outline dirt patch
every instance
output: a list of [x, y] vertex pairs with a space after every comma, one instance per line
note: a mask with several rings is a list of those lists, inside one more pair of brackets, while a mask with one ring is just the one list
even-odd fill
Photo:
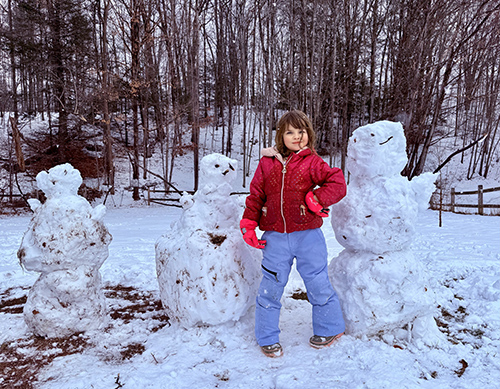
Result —
[[76, 334], [69, 337], [63, 338], [56, 338], [46, 339], [33, 336], [17, 339], [13, 341], [3, 343], [0, 347], [1, 354], [0, 363], [0, 381], [5, 388], [23, 388], [27, 389], [34, 388], [37, 378], [38, 373], [45, 367], [51, 364], [55, 358], [80, 353], [89, 346], [88, 339], [80, 334]]
[[219, 246], [226, 240], [227, 236], [223, 235], [218, 235], [210, 233], [208, 233], [211, 243], [217, 246]]
[[25, 291], [21, 290], [22, 295], [18, 297], [12, 296], [16, 294], [16, 289], [12, 288], [7, 290], [0, 294], [0, 313], [15, 314], [22, 314], [24, 305], [26, 303], [27, 297]]
[[145, 346], [143, 344], [137, 343], [131, 343], [130, 345], [129, 343], [125, 349], [121, 351], [121, 355], [123, 359], [124, 360], [131, 359], [133, 356], [142, 354], [145, 350]]
[[[16, 339], [7, 341], [0, 345], [0, 387], [30, 389], [37, 386], [38, 377], [41, 371], [52, 363], [55, 358], [90, 352], [95, 346], [91, 338], [83, 334], [74, 334], [68, 337], [47, 339], [31, 335]], [[111, 327], [118, 327], [134, 321], [133, 325], [148, 321], [147, 329], [151, 332], [155, 332], [164, 327], [170, 325], [169, 319], [162, 307], [160, 300], [154, 298], [153, 293], [122, 285], [108, 285], [104, 289], [109, 311]], [[27, 298], [27, 291], [22, 288], [12, 288], [0, 292], [0, 313], [14, 315], [22, 315], [22, 310]], [[114, 360], [113, 363], [129, 360], [145, 351], [145, 346], [137, 342], [132, 342], [124, 345], [117, 355], [118, 361]], [[110, 331], [109, 327], [102, 331]]]
[[105, 297], [116, 300], [114, 305], [110, 306], [110, 315], [112, 319], [122, 321], [126, 324], [133, 320], [153, 320], [159, 324], [151, 328], [151, 332], [156, 332], [166, 326], [170, 326], [169, 318], [163, 309], [161, 301], [154, 298], [151, 292], [143, 291], [130, 287], [119, 285], [109, 286], [105, 288]]
[[298, 300], [304, 300], [308, 301], [307, 293], [303, 291], [299, 290], [296, 290], [291, 296], [293, 299]]

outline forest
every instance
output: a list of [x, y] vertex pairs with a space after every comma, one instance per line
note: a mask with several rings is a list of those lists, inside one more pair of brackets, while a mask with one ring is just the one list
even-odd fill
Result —
[[[345, 170], [347, 143], [352, 132], [361, 125], [384, 119], [402, 122], [407, 140], [408, 163], [402, 173], [410, 179], [422, 173], [432, 145], [449, 137], [455, 150], [469, 149], [467, 179], [478, 175], [487, 177], [500, 143], [500, 1], [491, 0], [0, 0], [0, 113], [7, 123], [9, 143], [0, 154], [1, 169], [11, 175], [30, 174], [76, 157], [80, 142], [88, 135], [81, 129], [89, 124], [98, 129], [100, 161], [95, 172], [112, 190], [115, 178], [115, 159], [120, 147], [127, 150], [133, 174], [133, 199], [139, 199], [139, 179], [152, 173], [146, 164], [153, 151], [161, 153], [162, 170], [156, 173], [168, 188], [177, 156], [188, 150], [194, 154], [194, 190], [198, 184], [200, 129], [208, 127], [222, 136], [216, 151], [231, 157], [235, 142], [241, 142], [243, 172], [250, 174], [248, 164], [252, 149], [272, 145], [276, 121], [284, 110], [299, 109], [309, 114], [318, 135], [317, 152], [324, 157], [340, 156], [338, 166]], [[34, 138], [25, 132], [22, 123], [38, 114], [48, 122], [47, 131]], [[234, 138], [235, 126], [243, 127], [238, 139]], [[183, 140], [188, 133], [190, 142]]]

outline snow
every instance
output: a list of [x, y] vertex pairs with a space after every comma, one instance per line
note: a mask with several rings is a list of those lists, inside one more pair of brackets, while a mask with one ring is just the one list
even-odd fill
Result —
[[[418, 217], [412, 248], [415, 256], [421, 259], [438, 296], [439, 312], [438, 319], [448, 327], [440, 327], [447, 335], [447, 341], [438, 347], [421, 348], [401, 342], [395, 348], [376, 336], [356, 338], [346, 334], [333, 348], [315, 351], [306, 344], [311, 334], [310, 305], [306, 301], [290, 298], [291, 294], [301, 285], [300, 276], [292, 271], [282, 310], [282, 342], [286, 354], [279, 360], [270, 360], [261, 354], [254, 339], [252, 309], [238, 321], [214, 326], [200, 326], [187, 329], [176, 323], [152, 332], [158, 321], [146, 314], [129, 322], [119, 319], [111, 320], [112, 326], [105, 331], [94, 331], [84, 335], [92, 345], [79, 353], [54, 359], [38, 376], [40, 388], [97, 388], [116, 387], [116, 380], [126, 387], [157, 388], [223, 387], [230, 388], [316, 388], [320, 387], [353, 388], [421, 387], [426, 388], [495, 388], [500, 377], [500, 316], [500, 241], [498, 237], [500, 221], [497, 217], [444, 213], [442, 228], [438, 227], [438, 212], [427, 210]], [[154, 299], [160, 298], [155, 277], [155, 241], [171, 223], [178, 220], [182, 211], [175, 208], [154, 206], [128, 209], [110, 209], [104, 219], [113, 237], [108, 258], [101, 269], [105, 288], [119, 284], [132, 287]], [[30, 217], [0, 217], [0, 253], [0, 282], [3, 289], [12, 288], [11, 293], [17, 296], [25, 294], [38, 275], [21, 270], [17, 263], [16, 252]], [[0, 313], [0, 344], [10, 342], [18, 344], [30, 337], [21, 314]], [[330, 223], [325, 222], [323, 228], [331, 259], [343, 249], [336, 241]], [[123, 361], [121, 352], [135, 342], [145, 347], [143, 352]], [[108, 298], [108, 307], [116, 306], [116, 299]], [[461, 360], [466, 361], [468, 367], [458, 376], [463, 366]]]
[[[283, 300], [280, 338], [285, 354], [275, 361], [262, 355], [254, 338], [254, 315], [252, 306], [236, 320], [230, 320], [217, 324], [194, 324], [187, 326], [173, 318], [167, 319], [167, 312], [162, 308], [160, 288], [157, 277], [155, 244], [164, 236], [177, 232], [183, 235], [198, 224], [205, 231], [211, 231], [209, 208], [202, 206], [203, 218], [188, 212], [196, 209], [196, 196], [184, 195], [184, 209], [132, 203], [130, 193], [120, 190], [108, 199], [106, 213], [99, 207], [87, 209], [94, 218], [103, 222], [113, 238], [108, 247], [109, 255], [100, 268], [107, 309], [107, 319], [102, 327], [69, 337], [44, 340], [34, 337], [25, 322], [22, 312], [27, 293], [40, 274], [20, 267], [17, 252], [32, 219], [32, 215], [0, 216], [0, 387], [11, 387], [10, 376], [21, 373], [37, 388], [237, 388], [446, 388], [496, 388], [500, 379], [500, 238], [500, 221], [499, 217], [444, 213], [439, 227], [439, 212], [425, 209], [411, 217], [411, 233], [403, 245], [412, 254], [400, 260], [392, 259], [397, 266], [385, 266], [386, 278], [395, 278], [400, 287], [404, 266], [415, 267], [414, 259], [420, 264], [418, 283], [406, 288], [404, 298], [421, 302], [421, 286], [425, 285], [434, 296], [429, 307], [444, 338], [442, 342], [429, 346], [413, 340], [427, 335], [430, 325], [427, 317], [413, 323], [411, 334], [401, 335], [393, 328], [375, 333], [345, 335], [332, 348], [314, 351], [308, 344], [312, 329], [309, 303], [297, 297], [304, 288], [300, 275], [293, 269]], [[192, 181], [191, 154], [179, 158], [173, 178], [177, 187], [185, 190]], [[329, 218], [322, 227], [331, 259], [339, 257], [344, 249], [337, 241]], [[223, 226], [227, 234], [226, 241], [237, 247], [242, 241], [237, 225], [229, 222]], [[228, 209], [239, 210], [245, 196], [231, 196], [238, 206], [228, 203]], [[193, 240], [184, 241], [207, 253], [207, 244]], [[221, 255], [206, 255], [207, 261], [228, 260], [226, 251]], [[124, 164], [116, 167], [121, 181], [129, 175]], [[241, 168], [232, 188], [237, 190], [241, 179]], [[196, 263], [185, 252], [180, 258]], [[215, 200], [222, 185], [214, 185]], [[202, 192], [212, 181], [201, 182]], [[162, 171], [156, 165], [151, 170]], [[368, 276], [366, 283], [374, 281]]]

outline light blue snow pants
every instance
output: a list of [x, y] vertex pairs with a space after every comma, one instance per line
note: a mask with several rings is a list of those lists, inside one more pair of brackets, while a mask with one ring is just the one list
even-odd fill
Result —
[[329, 280], [326, 243], [321, 228], [287, 233], [280, 233], [272, 231], [266, 231], [261, 238], [268, 241], [263, 252], [262, 270], [263, 276], [256, 300], [255, 335], [260, 346], [269, 345], [279, 342], [279, 320], [281, 305], [280, 301], [289, 276], [294, 258], [296, 258], [296, 267], [306, 286], [308, 299], [312, 306], [312, 319], [314, 335], [323, 336], [330, 336], [344, 332], [345, 325], [338, 297]]

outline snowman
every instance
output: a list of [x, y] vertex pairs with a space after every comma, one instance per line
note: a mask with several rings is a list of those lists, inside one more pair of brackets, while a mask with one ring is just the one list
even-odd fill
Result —
[[242, 239], [238, 226], [243, 209], [230, 194], [232, 189], [231, 183], [236, 177], [237, 162], [220, 154], [209, 154], [202, 159], [200, 165], [200, 189], [192, 196], [186, 194], [180, 199], [184, 210], [179, 220], [173, 223], [168, 234], [159, 238], [156, 244], [156, 264], [161, 300], [170, 317], [186, 328], [201, 324], [214, 325], [237, 320], [245, 313], [252, 304], [256, 295], [260, 276], [259, 264], [261, 254], [249, 249]]
[[61, 337], [98, 328], [103, 323], [106, 313], [105, 297], [101, 288], [100, 267], [108, 256], [108, 246], [111, 240], [111, 236], [102, 221], [105, 213], [105, 205], [92, 208], [86, 199], [76, 194], [82, 182], [80, 172], [67, 163], [39, 173], [36, 178], [38, 186], [45, 194], [47, 199], [43, 205], [37, 199], [30, 199], [29, 203], [34, 213], [18, 251], [18, 257], [22, 266], [27, 270], [41, 273], [29, 293], [24, 309], [24, 319], [29, 329], [36, 335], [46, 337]]
[[425, 271], [410, 249], [418, 213], [428, 207], [428, 202], [433, 191], [436, 175], [427, 172], [410, 181], [399, 173], [407, 163], [405, 135], [401, 124], [388, 121], [380, 121], [357, 129], [353, 133], [348, 143], [347, 167], [350, 173], [350, 180], [347, 196], [332, 208], [332, 224], [337, 240], [345, 249], [329, 264], [329, 275], [341, 301], [346, 323], [346, 332], [354, 336], [379, 335], [389, 343], [412, 339], [430, 345], [439, 343], [442, 336], [433, 317], [436, 304], [435, 294], [429, 288]]

